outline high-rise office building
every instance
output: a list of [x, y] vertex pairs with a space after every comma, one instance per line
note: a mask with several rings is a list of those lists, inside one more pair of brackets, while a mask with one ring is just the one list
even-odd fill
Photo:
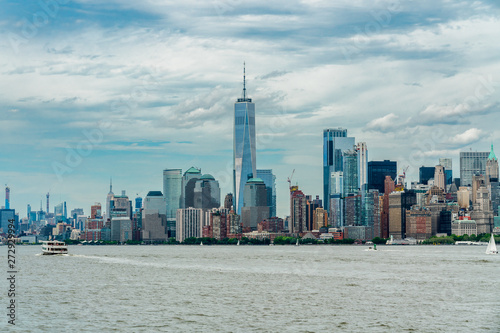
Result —
[[338, 128], [336, 129], [324, 129], [323, 134], [323, 191], [324, 207], [328, 212], [329, 208], [329, 204], [330, 192], [329, 194], [331, 173], [337, 171], [343, 171], [343, 152], [346, 150], [353, 150], [355, 143], [355, 137], [347, 137], [347, 129]]
[[445, 168], [444, 172], [445, 170], [446, 185], [450, 185], [453, 181], [452, 161], [452, 159], [450, 158], [440, 158], [439, 161], [439, 165], [443, 166]]
[[129, 199], [124, 190], [123, 190], [121, 195], [114, 195], [112, 202], [111, 200], [110, 218], [117, 217], [128, 217], [130, 220], [132, 216], [132, 203]]
[[142, 225], [141, 235], [143, 240], [148, 241], [166, 241], [168, 237], [168, 230], [166, 214], [168, 205], [166, 204], [167, 198], [159, 191], [150, 191], [144, 199], [144, 208], [142, 211], [141, 221]]
[[392, 180], [397, 178], [397, 162], [395, 161], [385, 160], [383, 161], [372, 161], [368, 162], [368, 190], [375, 189], [379, 191], [379, 193], [384, 193], [385, 180], [386, 176], [390, 176]]
[[343, 192], [344, 188], [343, 179], [343, 172], [341, 171], [331, 172], [330, 187], [330, 194], [328, 215], [329, 221], [329, 225], [337, 227], [342, 227], [344, 218], [344, 204]]
[[359, 186], [360, 190], [366, 192], [368, 189], [367, 184], [368, 186], [368, 151], [367, 146], [365, 142], [359, 142], [356, 146], [358, 165], [358, 178]]
[[163, 172], [163, 196], [165, 197], [166, 205], [166, 217], [171, 220], [176, 218], [176, 213], [178, 209], [182, 207], [182, 169], [164, 169]]
[[241, 210], [241, 221], [245, 229], [249, 227], [253, 230], [257, 230], [257, 224], [270, 217], [270, 208], [267, 204], [267, 191], [266, 186], [263, 180], [259, 178], [252, 178], [245, 183], [244, 196], [244, 204]]
[[353, 150], [347, 150], [343, 152], [343, 161], [344, 165], [343, 170], [343, 181], [344, 187], [343, 192], [345, 195], [358, 193], [359, 188], [358, 157], [358, 153]]
[[234, 123], [233, 146], [233, 155], [234, 159], [233, 172], [233, 191], [234, 199], [233, 203], [235, 212], [240, 215], [243, 205], [243, 194], [246, 182], [250, 179], [256, 177], [256, 152], [255, 119], [255, 105], [250, 98], [247, 98], [246, 91], [245, 68], [244, 70], [243, 93], [242, 98], [238, 98], [234, 106]]
[[0, 225], [1, 233], [8, 234], [10, 221], [8, 220], [14, 220], [14, 223], [17, 227], [18, 219], [18, 214], [17, 216], [14, 209], [0, 209]]
[[183, 203], [181, 208], [185, 208], [194, 207], [194, 190], [196, 182], [202, 175], [200, 169], [194, 167], [189, 168], [184, 174], [182, 178], [182, 201]]
[[267, 204], [270, 208], [270, 216], [275, 218], [276, 214], [276, 176], [272, 173], [272, 169], [261, 169], [256, 171], [257, 173], [257, 177], [263, 180], [266, 186], [267, 194]]
[[477, 175], [485, 175], [486, 171], [486, 163], [490, 153], [488, 152], [460, 152], [460, 186], [472, 186], [472, 176]]
[[429, 180], [434, 178], [435, 172], [435, 167], [429, 167], [421, 166], [419, 169], [419, 183], [422, 184], [427, 185]]
[[219, 184], [211, 174], [205, 174], [198, 179], [195, 184], [194, 193], [194, 208], [211, 209], [220, 207], [220, 191]]

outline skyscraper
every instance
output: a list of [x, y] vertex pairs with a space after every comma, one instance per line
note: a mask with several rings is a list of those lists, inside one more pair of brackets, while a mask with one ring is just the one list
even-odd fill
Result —
[[241, 209], [241, 221], [244, 227], [250, 228], [253, 230], [257, 230], [257, 224], [270, 217], [270, 208], [267, 204], [267, 191], [266, 186], [263, 180], [259, 178], [253, 178], [248, 180], [244, 189], [244, 205]]
[[397, 161], [383, 160], [385, 161], [372, 161], [368, 162], [368, 189], [375, 189], [379, 191], [379, 193], [384, 193], [385, 183], [385, 177], [390, 175], [391, 179], [396, 179], [397, 175]]
[[491, 146], [491, 150], [486, 163], [486, 181], [489, 185], [492, 182], [498, 182], [499, 176], [499, 165], [498, 160], [494, 152], [493, 147], [493, 143]]
[[358, 162], [359, 186], [360, 190], [361, 190], [365, 192], [368, 190], [367, 184], [368, 186], [368, 151], [367, 146], [365, 142], [360, 142], [356, 144], [356, 149], [358, 156]]
[[329, 208], [329, 204], [330, 192], [329, 194], [331, 173], [337, 171], [343, 171], [343, 158], [342, 153], [346, 150], [352, 150], [355, 144], [355, 137], [347, 137], [347, 129], [339, 128], [337, 129], [325, 129], [323, 132], [323, 187], [324, 195], [323, 199], [325, 208], [328, 212]]
[[257, 177], [263, 180], [266, 186], [267, 192], [267, 204], [270, 208], [270, 216], [275, 218], [276, 214], [276, 176], [272, 173], [272, 169], [261, 169], [257, 171]]
[[485, 175], [486, 169], [486, 163], [490, 153], [488, 152], [460, 152], [460, 186], [472, 186], [472, 176], [477, 175]]
[[164, 169], [163, 172], [163, 195], [166, 200], [166, 215], [167, 219], [171, 220], [176, 218], [177, 209], [181, 208], [182, 204], [181, 202], [182, 194], [182, 169]]
[[246, 98], [246, 82], [245, 69], [244, 67], [243, 94], [242, 98], [238, 98], [234, 106], [234, 121], [233, 152], [234, 161], [233, 170], [234, 198], [234, 206], [236, 214], [241, 214], [241, 209], [243, 206], [243, 193], [246, 182], [250, 179], [256, 177], [256, 151], [255, 128], [255, 105], [250, 98]]
[[106, 210], [104, 218], [105, 221], [111, 218], [110, 214], [111, 208], [111, 203], [114, 199], [114, 194], [112, 191], [112, 180], [110, 177], [110, 190], [107, 196], [106, 201]]
[[445, 168], [445, 171], [446, 185], [450, 185], [451, 184], [453, 180], [452, 163], [452, 159], [450, 158], [440, 158], [439, 160], [439, 164]]
[[347, 195], [353, 193], [357, 193], [359, 189], [358, 166], [358, 152], [351, 150], [347, 150], [343, 152], [343, 160], [344, 164], [343, 173], [343, 181], [344, 187], [343, 192]]
[[435, 165], [434, 184], [434, 185], [444, 190], [446, 189], [445, 168], [441, 165], [437, 165], [436, 167]]
[[182, 178], [182, 204], [180, 208], [185, 208], [194, 207], [194, 190], [196, 182], [202, 175], [200, 169], [193, 167], [189, 168], [184, 174]]
[[219, 182], [215, 180], [213, 176], [209, 174], [205, 174], [198, 179], [195, 184], [194, 193], [194, 208], [210, 209], [215, 208], [219, 208], [220, 204], [220, 193]]

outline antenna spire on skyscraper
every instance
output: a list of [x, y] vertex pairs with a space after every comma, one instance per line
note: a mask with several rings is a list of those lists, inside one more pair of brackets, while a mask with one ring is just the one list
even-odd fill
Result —
[[246, 65], [244, 61], [244, 72], [243, 79], [244, 77], [243, 86], [243, 100], [246, 100]]

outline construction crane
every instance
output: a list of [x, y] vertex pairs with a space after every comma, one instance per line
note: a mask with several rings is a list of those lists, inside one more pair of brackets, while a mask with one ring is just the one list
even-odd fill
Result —
[[287, 182], [289, 183], [289, 188], [293, 187], [292, 186], [291, 183], [295, 170], [294, 168], [291, 175], [291, 176], [287, 178]]
[[405, 187], [405, 185], [406, 173], [409, 167], [410, 166], [407, 166], [402, 169], [402, 175], [401, 172], [398, 176], [397, 184], [395, 190], [396, 191], [404, 191]]

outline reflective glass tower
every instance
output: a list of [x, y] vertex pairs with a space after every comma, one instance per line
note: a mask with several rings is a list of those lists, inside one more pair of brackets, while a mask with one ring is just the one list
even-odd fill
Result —
[[256, 152], [255, 129], [255, 105], [250, 98], [246, 98], [246, 91], [245, 70], [244, 68], [243, 97], [239, 98], [235, 104], [234, 121], [233, 150], [234, 161], [233, 172], [234, 196], [234, 206], [236, 214], [241, 214], [241, 209], [243, 206], [243, 193], [246, 182], [250, 179], [256, 177]]
[[347, 137], [347, 129], [338, 128], [336, 129], [324, 129], [323, 134], [323, 174], [324, 206], [325, 210], [329, 211], [329, 204], [330, 192], [329, 194], [331, 173], [338, 171], [343, 171], [343, 152], [346, 150], [353, 150], [355, 143], [355, 137]]

